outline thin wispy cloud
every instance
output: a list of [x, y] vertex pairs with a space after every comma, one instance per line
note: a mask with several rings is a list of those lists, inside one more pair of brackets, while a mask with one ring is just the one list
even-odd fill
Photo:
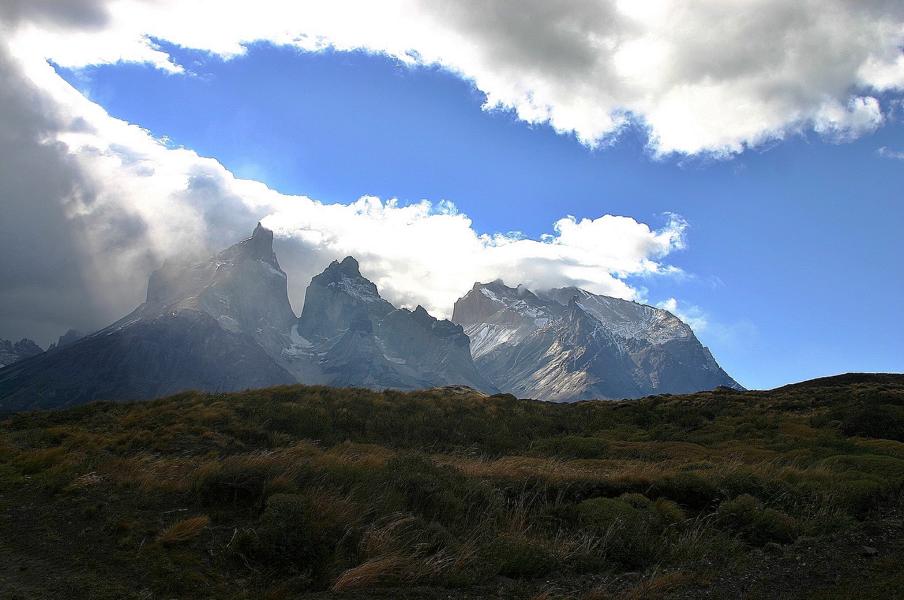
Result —
[[881, 146], [877, 152], [880, 157], [897, 160], [904, 160], [904, 151], [896, 150], [885, 146]]

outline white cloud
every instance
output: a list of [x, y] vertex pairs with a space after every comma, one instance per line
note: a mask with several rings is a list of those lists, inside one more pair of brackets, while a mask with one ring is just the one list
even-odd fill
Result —
[[[71, 326], [87, 329], [104, 325], [142, 301], [147, 274], [167, 257], [183, 256], [198, 249], [216, 250], [247, 236], [258, 219], [277, 233], [279, 257], [289, 276], [291, 297], [297, 310], [309, 279], [333, 259], [353, 254], [390, 301], [409, 306], [421, 304], [437, 316], [449, 316], [453, 302], [475, 282], [498, 278], [535, 287], [579, 285], [595, 292], [633, 299], [641, 296], [629, 278], [673, 274], [681, 271], [663, 261], [669, 254], [684, 247], [685, 221], [671, 214], [659, 230], [628, 217], [605, 215], [595, 219], [563, 217], [539, 240], [512, 234], [486, 234], [475, 231], [468, 216], [457, 211], [451, 202], [422, 202], [406, 206], [366, 196], [348, 204], [328, 204], [303, 196], [286, 196], [259, 182], [237, 178], [216, 161], [186, 149], [168, 147], [140, 127], [115, 119], [64, 81], [44, 59], [19, 47], [11, 58], [0, 43], [0, 100], [5, 102], [0, 125], [0, 199], [17, 210], [0, 225], [0, 273], [5, 285], [0, 291], [0, 327], [6, 336], [33, 335], [46, 341]], [[20, 156], [26, 150], [48, 154], [40, 159], [18, 161], [5, 171], [6, 159]], [[52, 215], [56, 230], [46, 231], [46, 212]], [[51, 189], [42, 188], [49, 177], [62, 181]], [[55, 267], [62, 257], [68, 264]]]
[[878, 128], [885, 121], [878, 102], [874, 97], [855, 97], [850, 100], [846, 107], [836, 103], [825, 104], [817, 113], [814, 125], [814, 130], [832, 140], [842, 142], [855, 139]]
[[[182, 68], [153, 43], [154, 38], [228, 57], [242, 54], [247, 43], [260, 40], [311, 50], [332, 47], [341, 50], [361, 49], [394, 57], [409, 64], [439, 65], [470, 80], [487, 95], [486, 106], [510, 108], [529, 123], [548, 123], [560, 132], [572, 132], [588, 146], [608, 142], [632, 119], [648, 127], [652, 152], [727, 155], [811, 128], [839, 142], [870, 131], [883, 122], [876, 91], [899, 95], [904, 87], [904, 3], [885, 0], [676, 0], [551, 2], [547, 0], [488, 0], [478, 3], [449, 0], [330, 0], [299, 2], [283, 0], [73, 0], [57, 3], [40, 1], [17, 29], [16, 43], [68, 67], [119, 61], [143, 61], [175, 73]], [[71, 13], [81, 6], [92, 27], [72, 25]], [[39, 19], [35, 15], [54, 14], [53, 6], [63, 6], [70, 19]]]
[[307, 251], [330, 257], [352, 254], [360, 260], [363, 270], [391, 300], [411, 306], [421, 303], [434, 314], [449, 316], [453, 302], [477, 281], [490, 281], [497, 278], [534, 287], [581, 285], [595, 292], [631, 299], [639, 298], [638, 291], [625, 280], [629, 277], [671, 273], [676, 269], [658, 261], [682, 245], [685, 223], [675, 216], [659, 231], [630, 218], [607, 215], [594, 219], [563, 218], [554, 225], [554, 233], [539, 241], [505, 234], [487, 235], [476, 232], [467, 216], [450, 210], [448, 203], [435, 207], [427, 201], [405, 207], [366, 196], [349, 205], [325, 205], [303, 198], [281, 203], [263, 222], [282, 236], [293, 240]]

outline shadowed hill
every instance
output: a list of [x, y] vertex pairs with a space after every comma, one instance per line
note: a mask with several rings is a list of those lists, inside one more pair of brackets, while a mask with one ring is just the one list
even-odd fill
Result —
[[904, 385], [904, 374], [890, 373], [847, 373], [837, 375], [818, 378], [790, 384], [776, 388], [776, 391], [791, 390], [798, 388], [835, 387], [844, 385], [857, 384], [879, 384]]

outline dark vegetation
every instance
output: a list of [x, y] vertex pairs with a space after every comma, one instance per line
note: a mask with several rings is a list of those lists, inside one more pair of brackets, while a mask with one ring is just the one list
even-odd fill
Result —
[[870, 598], [892, 598], [904, 588], [902, 524], [904, 481], [904, 376], [851, 376], [810, 382], [767, 392], [719, 391], [621, 402], [589, 402], [561, 405], [444, 390], [405, 393], [295, 386], [220, 395], [189, 393], [137, 404], [100, 403], [63, 411], [13, 415], [0, 422], [0, 595], [5, 598], [484, 598]]

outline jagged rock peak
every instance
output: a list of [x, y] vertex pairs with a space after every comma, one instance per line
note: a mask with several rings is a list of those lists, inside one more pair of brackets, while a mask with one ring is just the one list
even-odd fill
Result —
[[60, 348], [72, 344], [85, 337], [86, 334], [78, 330], [71, 328], [59, 337], [57, 342], [51, 344], [47, 351], [56, 348]]
[[512, 288], [508, 288], [502, 278], [498, 278], [488, 282], [482, 282], [478, 281], [473, 284], [472, 290], [477, 291], [484, 288], [514, 289]]
[[340, 261], [334, 260], [324, 271], [312, 279], [312, 285], [319, 285], [341, 290], [352, 296], [369, 301], [380, 298], [376, 285], [365, 277], [361, 275], [358, 261], [350, 255]]
[[23, 338], [13, 344], [13, 349], [17, 352], [24, 356], [29, 356], [41, 353], [43, 350], [40, 346], [30, 339], [27, 338]]
[[258, 222], [250, 238], [239, 243], [239, 245], [246, 252], [249, 257], [276, 263], [276, 258], [273, 249], [273, 243], [274, 235], [272, 231], [264, 227]]
[[333, 280], [340, 278], [364, 278], [361, 274], [358, 261], [353, 256], [348, 256], [341, 260], [333, 260], [321, 274]]
[[502, 278], [498, 278], [486, 283], [477, 282], [472, 286], [472, 291], [478, 291], [485, 290], [506, 296], [514, 299], [523, 298], [535, 299], [536, 295], [522, 283], [514, 287], [507, 285]]

